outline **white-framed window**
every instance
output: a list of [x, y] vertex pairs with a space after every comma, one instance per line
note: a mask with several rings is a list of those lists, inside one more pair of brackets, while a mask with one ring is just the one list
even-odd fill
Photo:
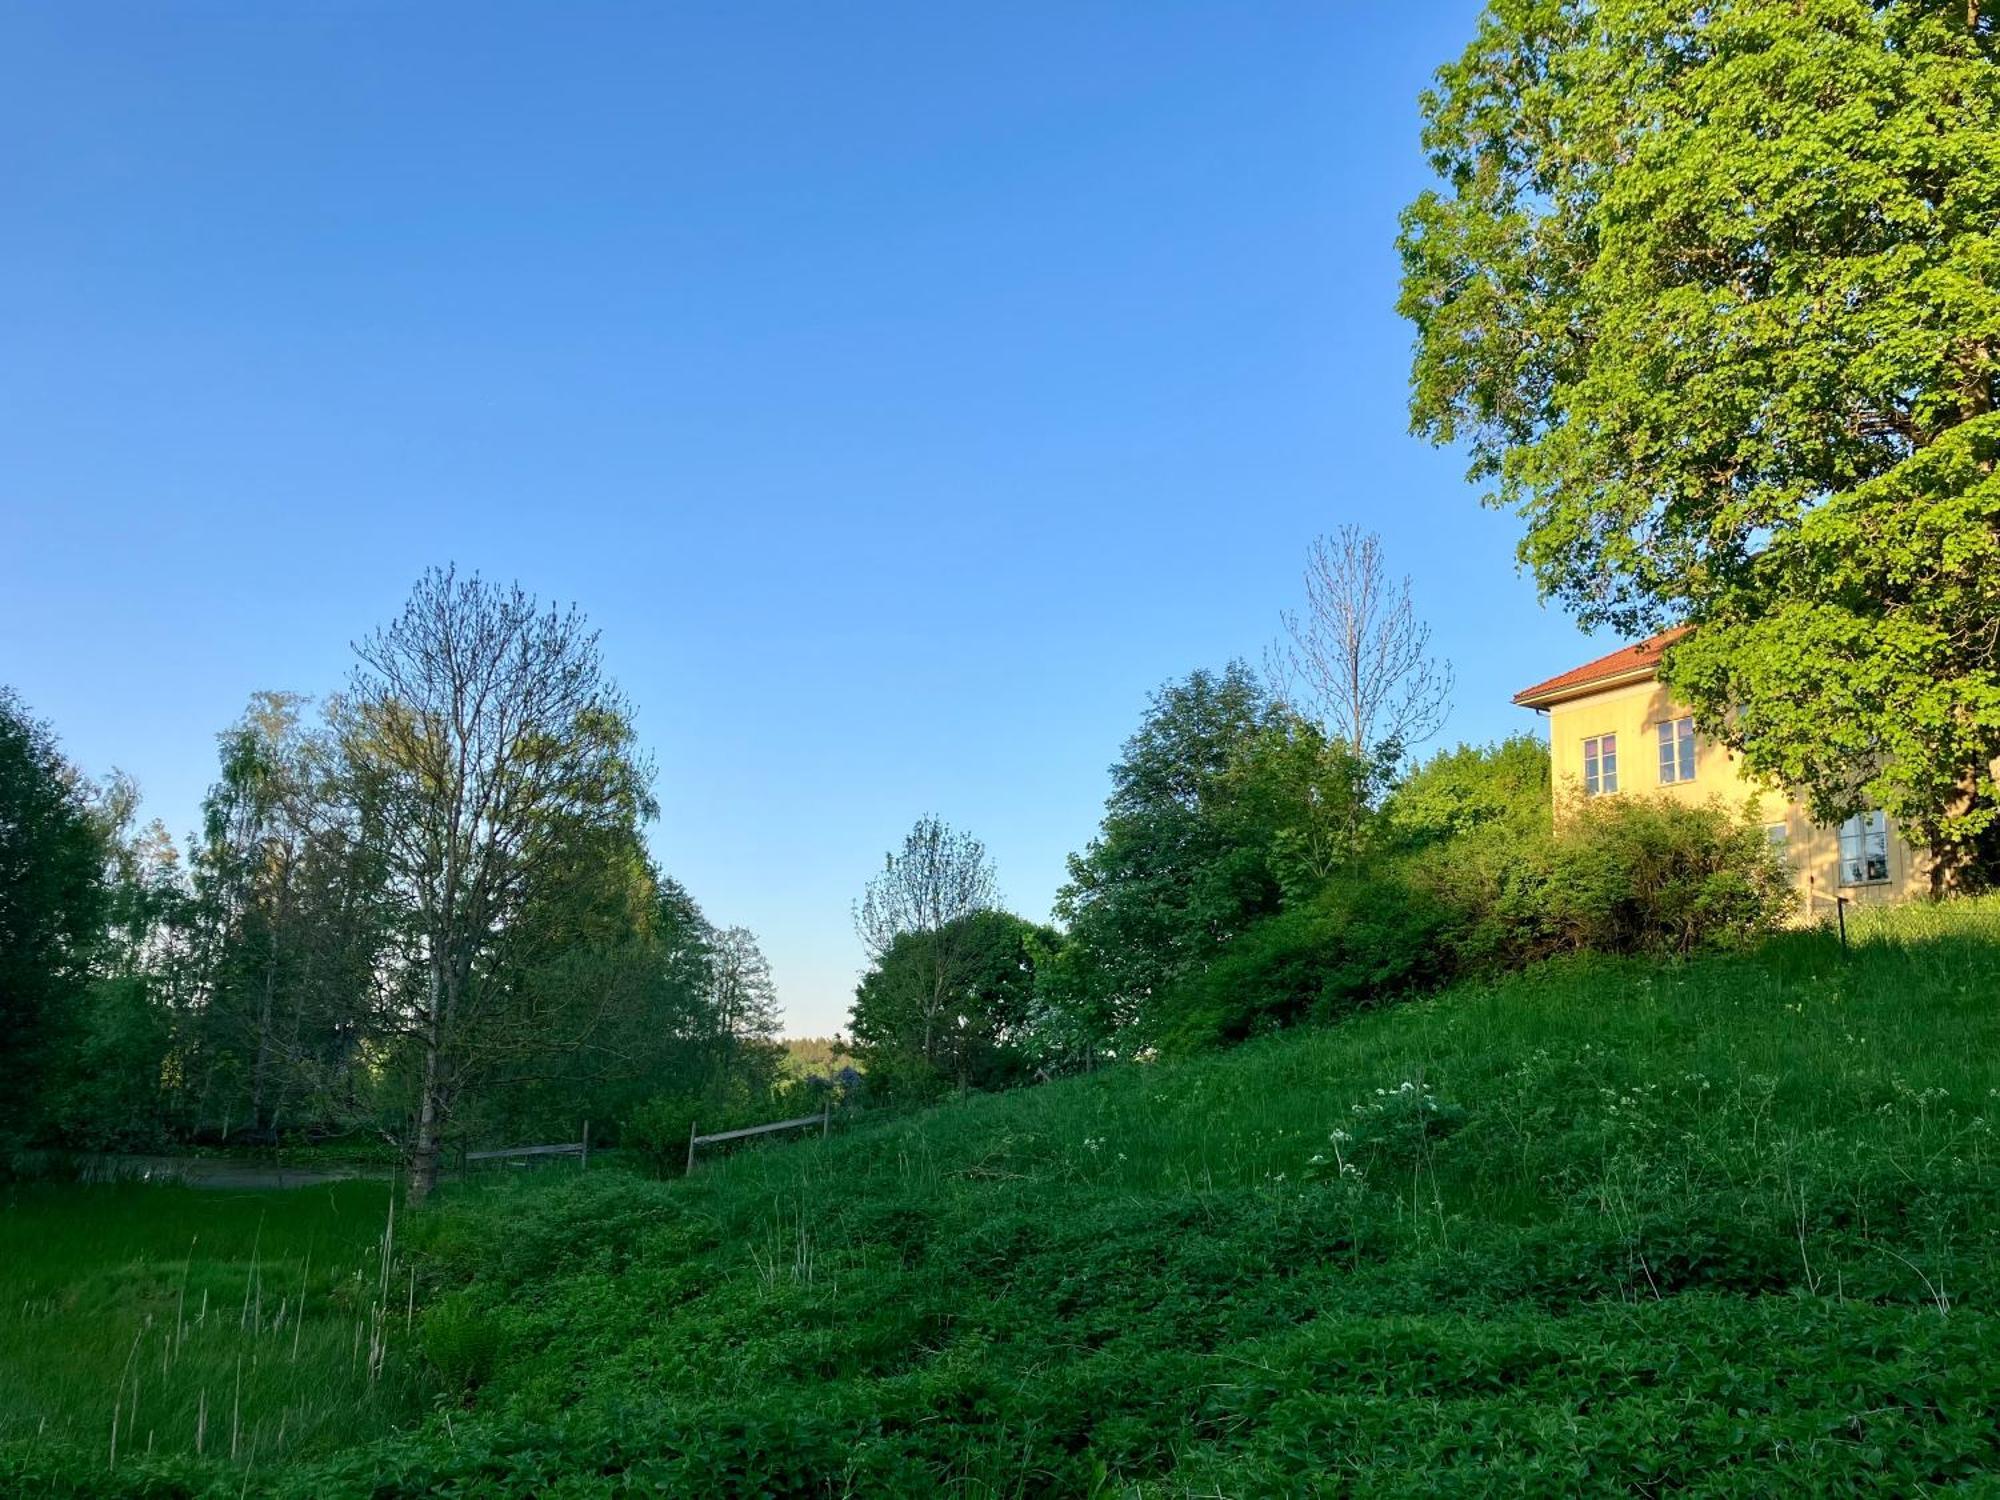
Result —
[[1889, 880], [1888, 833], [1885, 813], [1878, 810], [1857, 815], [1845, 821], [1839, 828], [1840, 885], [1851, 886], [1881, 883]]
[[1586, 738], [1583, 743], [1584, 787], [1586, 795], [1614, 794], [1618, 789], [1617, 735], [1612, 734]]
[[1659, 781], [1664, 785], [1692, 782], [1695, 778], [1695, 731], [1693, 718], [1689, 716], [1658, 723]]

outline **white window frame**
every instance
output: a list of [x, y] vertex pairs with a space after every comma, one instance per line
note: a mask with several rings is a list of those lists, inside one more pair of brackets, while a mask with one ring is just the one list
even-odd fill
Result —
[[1692, 783], [1696, 778], [1696, 742], [1693, 716], [1684, 716], [1657, 723], [1659, 758], [1659, 776], [1661, 785], [1678, 785]]
[[1617, 733], [1613, 732], [1585, 737], [1583, 741], [1584, 792], [1586, 796], [1615, 795], [1619, 789]]
[[1879, 809], [1855, 815], [1841, 824], [1838, 830], [1838, 884], [1848, 888], [1884, 884], [1891, 881], [1887, 816]]

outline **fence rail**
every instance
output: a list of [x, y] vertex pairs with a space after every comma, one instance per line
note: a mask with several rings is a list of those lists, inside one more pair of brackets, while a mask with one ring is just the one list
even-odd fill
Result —
[[581, 1139], [574, 1142], [520, 1146], [495, 1150], [467, 1151], [462, 1156], [466, 1163], [495, 1160], [553, 1156], [576, 1156], [580, 1158], [581, 1169], [588, 1170], [590, 1147], [589, 1121], [585, 1120]]
[[818, 1125], [824, 1139], [830, 1128], [830, 1109], [831, 1101], [829, 1097], [820, 1114], [789, 1119], [760, 1125], [706, 1134], [697, 1134], [697, 1122], [691, 1121], [686, 1170], [691, 1173], [694, 1167], [698, 1147], [786, 1130], [803, 1128]]

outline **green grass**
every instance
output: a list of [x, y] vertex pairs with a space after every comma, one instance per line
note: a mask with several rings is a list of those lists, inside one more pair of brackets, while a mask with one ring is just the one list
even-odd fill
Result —
[[[409, 1358], [410, 1267], [386, 1241], [389, 1185], [354, 1182], [289, 1192], [241, 1193], [125, 1183], [93, 1185], [26, 1184], [0, 1189], [0, 1450], [33, 1470], [52, 1470], [80, 1483], [172, 1469], [200, 1455], [202, 1470], [232, 1473], [234, 1493], [268, 1468], [379, 1437], [422, 1414], [417, 1359]], [[395, 1261], [383, 1286], [384, 1248]]]
[[[256, 1488], [287, 1495], [1066, 1494], [1916, 1493], [2000, 1485], [2000, 1162], [2000, 904], [1870, 917], [1847, 956], [1826, 933], [1786, 935], [1757, 953], [1674, 965], [1575, 962], [1175, 1066], [1133, 1066], [745, 1155], [673, 1184], [608, 1171], [457, 1190], [421, 1227], [425, 1272], [416, 1334], [450, 1399], [419, 1429], [261, 1473]], [[24, 1457], [19, 1442], [0, 1456], [0, 1477], [82, 1491], [74, 1462]], [[188, 1488], [238, 1493], [234, 1472], [184, 1469]], [[97, 1467], [95, 1489], [140, 1488]]]

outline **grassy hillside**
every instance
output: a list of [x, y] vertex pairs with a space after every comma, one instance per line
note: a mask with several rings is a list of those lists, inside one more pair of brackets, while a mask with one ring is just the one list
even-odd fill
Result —
[[[1574, 963], [1183, 1065], [1130, 1067], [739, 1157], [685, 1183], [655, 1184], [614, 1172], [460, 1194], [426, 1224], [429, 1284], [420, 1330], [443, 1383], [463, 1393], [418, 1430], [255, 1482], [295, 1494], [1178, 1494], [1918, 1491], [2000, 1472], [1994, 1393], [2000, 1373], [2000, 906], [1892, 918], [1845, 957], [1826, 935], [1789, 935], [1753, 955], [1662, 966]], [[81, 1475], [13, 1446], [19, 1485]]]

